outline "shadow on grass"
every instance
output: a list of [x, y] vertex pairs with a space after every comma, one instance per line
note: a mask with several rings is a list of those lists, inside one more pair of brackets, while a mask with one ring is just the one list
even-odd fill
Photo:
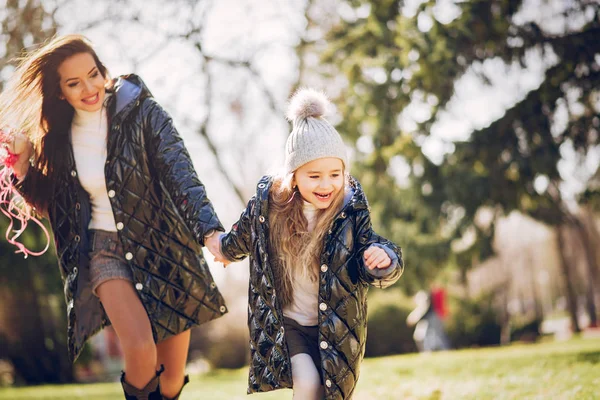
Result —
[[580, 363], [596, 364], [600, 364], [600, 351], [590, 351], [586, 352], [583, 352], [571, 354], [556, 354], [549, 356], [544, 357], [541, 361], [545, 363], [549, 362], [556, 365], [563, 364], [568, 365]]
[[597, 364], [600, 363], [600, 351], [593, 351], [595, 352], [590, 352], [582, 353], [578, 354], [576, 360], [579, 362], [584, 362], [593, 364]]

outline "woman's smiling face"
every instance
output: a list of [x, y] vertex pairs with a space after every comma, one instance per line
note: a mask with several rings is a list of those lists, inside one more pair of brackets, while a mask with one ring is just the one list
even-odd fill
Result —
[[343, 162], [338, 158], [328, 157], [314, 160], [303, 165], [294, 172], [294, 184], [296, 184], [303, 199], [309, 202], [320, 209], [325, 209], [329, 207], [337, 194], [343, 189], [344, 181], [344, 167]]
[[80, 53], [72, 56], [63, 61], [58, 68], [58, 72], [60, 77], [60, 88], [62, 93], [62, 97], [72, 106], [76, 109], [91, 112], [99, 110], [102, 106], [106, 94], [105, 89], [106, 79], [101, 73], [96, 64], [92, 55], [88, 53]]

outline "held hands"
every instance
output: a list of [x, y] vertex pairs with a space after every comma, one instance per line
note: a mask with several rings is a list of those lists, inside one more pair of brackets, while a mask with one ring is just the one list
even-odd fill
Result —
[[220, 232], [216, 232], [216, 233], [206, 238], [205, 239], [205, 245], [215, 258], [214, 257], [214, 261], [223, 263], [224, 267], [231, 263], [226, 257], [224, 257], [221, 251], [221, 237], [225, 234]]
[[391, 264], [391, 259], [387, 253], [383, 248], [373, 245], [371, 245], [364, 253], [364, 258], [365, 264], [370, 271], [376, 268], [383, 269], [388, 268]]

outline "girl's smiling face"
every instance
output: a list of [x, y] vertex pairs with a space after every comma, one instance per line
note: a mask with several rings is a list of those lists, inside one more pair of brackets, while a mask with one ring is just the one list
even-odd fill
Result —
[[58, 72], [60, 77], [60, 86], [62, 97], [72, 106], [76, 109], [91, 112], [99, 110], [103, 104], [105, 96], [105, 87], [106, 79], [101, 73], [96, 64], [92, 55], [88, 53], [80, 53], [72, 56], [63, 61], [58, 68]]
[[329, 207], [337, 194], [343, 189], [344, 183], [344, 166], [342, 160], [338, 158], [328, 157], [314, 160], [303, 165], [295, 171], [293, 185], [297, 185], [299, 191], [303, 199], [320, 209], [325, 209]]

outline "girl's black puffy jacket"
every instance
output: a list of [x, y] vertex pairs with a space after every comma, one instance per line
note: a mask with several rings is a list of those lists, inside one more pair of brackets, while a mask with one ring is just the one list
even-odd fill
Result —
[[[326, 238], [320, 260], [321, 268], [319, 291], [319, 344], [321, 359], [321, 368], [327, 400], [349, 399], [353, 394], [359, 375], [359, 368], [365, 352], [367, 312], [367, 292], [370, 284], [382, 288], [397, 282], [403, 271], [401, 248], [374, 233], [371, 226], [369, 209], [365, 195], [357, 181], [351, 178], [352, 196], [337, 216]], [[277, 296], [272, 268], [267, 249], [269, 192], [272, 182], [272, 177], [265, 176], [258, 183], [256, 195], [251, 199], [239, 220], [232, 228], [231, 232], [221, 238], [222, 250], [225, 257], [238, 261], [250, 255], [249, 318], [251, 360], [248, 393], [261, 392], [292, 387], [291, 364], [285, 337], [282, 308]], [[373, 244], [377, 244], [386, 248], [395, 256], [394, 263], [386, 270], [372, 272], [367, 269], [363, 260], [363, 251]]]
[[[154, 337], [157, 342], [226, 313], [224, 301], [215, 284], [202, 253], [204, 235], [209, 231], [223, 229], [206, 194], [205, 188], [198, 178], [188, 153], [168, 114], [160, 107], [139, 77], [131, 75], [116, 79], [113, 93], [108, 100], [109, 125], [105, 171], [106, 184], [118, 231], [127, 261], [132, 270], [135, 287], [150, 319]], [[86, 340], [106, 325], [110, 323], [97, 297], [92, 294], [89, 278], [89, 253], [88, 226], [91, 216], [90, 198], [79, 183], [70, 139], [69, 145], [65, 152], [69, 168], [59, 174], [56, 185], [53, 189], [47, 212], [53, 232], [57, 255], [63, 281], [68, 315], [68, 346], [71, 359], [76, 360]], [[17, 189], [27, 199], [29, 174], [40, 174], [36, 169], [31, 168]]]

